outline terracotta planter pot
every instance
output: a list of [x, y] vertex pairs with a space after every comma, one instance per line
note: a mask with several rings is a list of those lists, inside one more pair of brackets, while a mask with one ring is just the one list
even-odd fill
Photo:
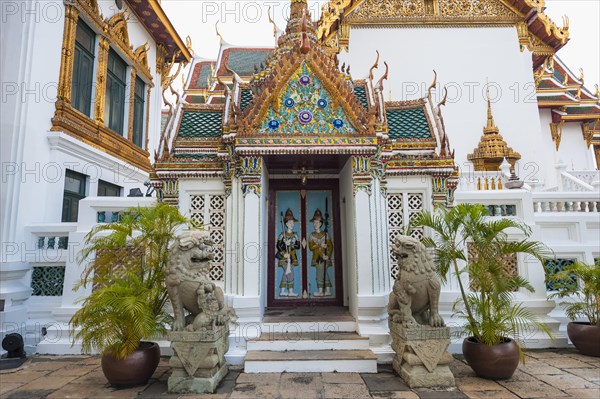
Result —
[[592, 325], [588, 322], [570, 322], [567, 326], [567, 333], [569, 338], [573, 344], [579, 351], [582, 354], [590, 356], [600, 357], [600, 327]]
[[477, 342], [474, 337], [469, 337], [463, 340], [462, 350], [466, 361], [479, 377], [488, 379], [497, 380], [508, 379], [513, 375], [519, 363], [519, 352], [517, 344], [511, 338], [506, 338], [506, 342], [496, 345], [490, 346]]
[[160, 348], [157, 343], [151, 342], [142, 342], [138, 350], [124, 360], [119, 360], [110, 355], [103, 355], [101, 362], [103, 372], [110, 384], [119, 387], [145, 385], [151, 377], [159, 364], [160, 358]]

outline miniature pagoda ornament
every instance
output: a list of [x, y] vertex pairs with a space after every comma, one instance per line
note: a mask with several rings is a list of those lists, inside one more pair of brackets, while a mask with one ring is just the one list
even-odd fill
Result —
[[411, 388], [450, 387], [455, 385], [454, 377], [448, 366], [453, 360], [447, 349], [450, 343], [450, 332], [439, 313], [440, 284], [435, 267], [424, 245], [418, 240], [409, 236], [399, 235], [391, 248], [398, 262], [400, 269], [389, 297], [388, 314], [388, 323], [392, 340], [392, 348], [396, 352], [392, 363], [394, 369]]
[[508, 146], [501, 134], [499, 133], [499, 129], [495, 124], [492, 113], [491, 104], [488, 89], [487, 96], [487, 124], [483, 130], [483, 134], [477, 148], [474, 149], [473, 153], [467, 155], [467, 159], [473, 163], [475, 171], [498, 171], [502, 162], [506, 159], [514, 169], [515, 162], [521, 158], [521, 155]]
[[[170, 249], [166, 281], [168, 294], [172, 304], [174, 313], [174, 321], [172, 331], [167, 334], [174, 352], [169, 364], [172, 368], [172, 373], [168, 380], [168, 391], [174, 393], [200, 393], [213, 392], [228, 372], [228, 368], [224, 357], [229, 347], [229, 322], [235, 320], [235, 312], [224, 303], [223, 291], [210, 280], [209, 274], [213, 252], [213, 243], [207, 231], [190, 230], [179, 235]], [[185, 310], [190, 313], [184, 317]]]

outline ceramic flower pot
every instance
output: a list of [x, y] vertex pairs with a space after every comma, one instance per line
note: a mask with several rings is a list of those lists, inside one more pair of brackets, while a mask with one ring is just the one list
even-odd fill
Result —
[[579, 351], [582, 354], [590, 356], [600, 357], [600, 327], [592, 325], [588, 322], [570, 322], [567, 326], [567, 333], [569, 338], [573, 344]]
[[160, 358], [160, 348], [158, 344], [153, 342], [141, 342], [140, 347], [131, 355], [123, 360], [119, 360], [111, 355], [103, 355], [101, 362], [103, 372], [110, 384], [119, 387], [123, 387], [145, 385], [151, 377], [159, 364]]
[[462, 349], [465, 359], [469, 365], [479, 377], [487, 379], [498, 380], [509, 379], [514, 373], [519, 363], [519, 350], [515, 341], [509, 338], [505, 338], [505, 342], [497, 345], [490, 346], [480, 343], [473, 337], [464, 338]]

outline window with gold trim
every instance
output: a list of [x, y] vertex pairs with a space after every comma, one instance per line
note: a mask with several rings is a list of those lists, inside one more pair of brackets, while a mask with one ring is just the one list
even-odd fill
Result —
[[65, 23], [57, 102], [51, 130], [64, 132], [146, 171], [150, 170], [149, 154], [147, 150], [149, 99], [153, 80], [148, 63], [148, 42], [135, 49], [129, 42], [128, 23], [128, 11], [117, 13], [108, 18], [102, 16], [96, 0], [72, 0], [65, 3]]

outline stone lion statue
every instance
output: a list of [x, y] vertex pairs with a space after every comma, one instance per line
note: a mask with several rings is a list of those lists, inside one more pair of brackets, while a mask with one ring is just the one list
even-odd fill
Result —
[[443, 327], [445, 323], [439, 313], [440, 284], [433, 261], [426, 251], [425, 246], [418, 240], [409, 236], [398, 236], [392, 246], [392, 250], [398, 261], [400, 272], [396, 279], [389, 297], [388, 314], [393, 322], [402, 323], [406, 326], [427, 325], [434, 327]]
[[[170, 249], [166, 280], [167, 291], [173, 307], [174, 315], [173, 331], [199, 331], [203, 329], [213, 329], [217, 326], [226, 325], [230, 319], [235, 318], [235, 312], [224, 303], [223, 291], [209, 279], [210, 264], [213, 257], [213, 243], [206, 231], [190, 230], [181, 233], [175, 240]], [[185, 310], [190, 314], [185, 318]]]

